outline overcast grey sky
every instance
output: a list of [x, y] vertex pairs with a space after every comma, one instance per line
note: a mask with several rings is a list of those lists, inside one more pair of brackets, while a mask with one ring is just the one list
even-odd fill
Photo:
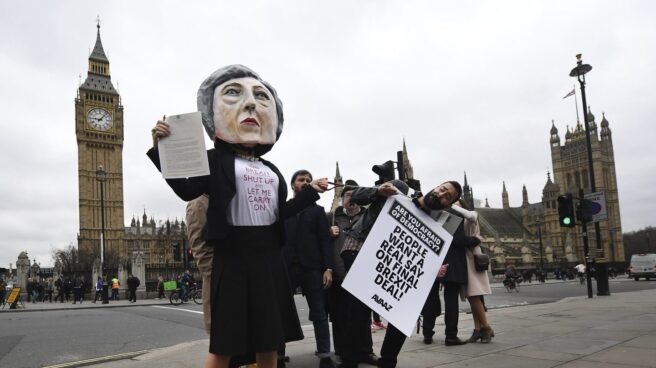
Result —
[[[623, 231], [629, 231], [656, 224], [654, 212], [656, 177], [654, 154], [654, 95], [656, 55], [656, 4], [652, 1], [370, 1], [193, 1], [24, 1], [0, 1], [0, 109], [0, 167], [0, 267], [8, 267], [23, 249], [43, 265], [51, 265], [50, 249], [74, 243], [78, 229], [77, 151], [74, 127], [74, 103], [79, 75], [86, 76], [88, 54], [96, 39], [96, 17], [100, 14], [102, 42], [111, 64], [112, 80], [120, 91], [125, 109], [124, 176], [125, 223], [145, 210], [157, 219], [182, 218], [185, 204], [174, 195], [144, 154], [150, 144], [149, 129], [160, 116], [196, 111], [196, 91], [203, 79], [219, 67], [236, 62], [249, 66], [276, 87], [284, 103], [285, 128], [279, 141], [267, 156], [288, 177], [300, 167], [333, 178], [337, 160], [343, 176], [368, 186], [377, 178], [370, 170], [373, 164], [395, 159], [405, 137], [415, 174], [425, 188], [449, 179], [461, 180], [465, 170], [477, 198], [488, 198], [492, 207], [501, 207], [502, 180], [506, 182], [511, 206], [520, 206], [522, 185], [526, 185], [530, 202], [540, 202], [547, 171], [551, 171], [549, 132], [553, 118], [564, 142], [564, 130], [576, 122], [573, 98], [562, 99], [576, 81], [568, 76], [578, 52], [594, 69], [588, 74], [587, 97], [598, 124], [604, 111], [613, 133]], [[330, 191], [320, 202], [328, 208], [333, 197]]]

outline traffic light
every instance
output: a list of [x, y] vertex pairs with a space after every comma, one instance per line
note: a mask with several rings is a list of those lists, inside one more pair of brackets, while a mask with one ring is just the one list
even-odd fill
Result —
[[187, 249], [187, 260], [190, 261], [194, 260], [193, 253], [191, 249]]
[[582, 199], [579, 203], [576, 214], [577, 219], [582, 222], [587, 223], [591, 222], [593, 217], [592, 210], [593, 212], [593, 202], [588, 199]]
[[561, 227], [574, 227], [575, 225], [574, 211], [573, 200], [572, 194], [566, 194], [558, 197], [558, 205], [559, 223]]
[[375, 182], [375, 185], [380, 185], [391, 180], [395, 179], [394, 162], [391, 160], [379, 165], [374, 165], [371, 170], [379, 176], [379, 180]]

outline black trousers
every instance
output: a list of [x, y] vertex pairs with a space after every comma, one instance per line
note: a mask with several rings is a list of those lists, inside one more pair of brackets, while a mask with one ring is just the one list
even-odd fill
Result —
[[333, 285], [328, 290], [328, 300], [330, 321], [332, 322], [332, 331], [333, 343], [335, 355], [341, 356], [344, 349], [344, 342], [346, 338], [346, 331], [345, 329], [348, 323], [344, 314], [344, 305], [347, 291], [344, 290], [341, 286], [341, 280], [337, 280], [333, 279]]
[[[449, 282], [443, 282], [444, 287], [445, 321], [445, 334], [447, 338], [457, 338], [459, 313], [459, 297], [461, 284]], [[424, 338], [432, 338], [434, 334], [434, 330], [436, 319], [441, 313], [441, 308], [439, 296], [439, 292], [440, 282], [435, 282], [429, 294], [429, 296], [422, 310], [423, 322], [423, 326], [422, 330]]]
[[434, 329], [437, 317], [441, 315], [441, 303], [439, 295], [440, 283], [439, 281], [435, 281], [430, 291], [421, 313], [423, 317], [422, 331], [424, 338], [432, 338], [434, 334]]
[[136, 302], [136, 288], [129, 288], [129, 301]]
[[64, 294], [63, 290], [59, 289], [58, 292], [58, 293], [55, 297], [55, 301], [56, 303], [59, 298], [60, 300], [61, 301], [59, 302], [64, 303]]
[[395, 368], [397, 364], [397, 359], [399, 354], [406, 339], [406, 336], [392, 324], [388, 324], [385, 335], [380, 354], [379, 367], [386, 368]]
[[[381, 349], [380, 360], [380, 367], [387, 368], [396, 368], [398, 356], [407, 337], [394, 326], [389, 323]], [[441, 313], [441, 304], [439, 294], [440, 283], [436, 281], [433, 285], [424, 306], [422, 310], [423, 322], [423, 332], [425, 337], [432, 337], [434, 333], [434, 328], [436, 319]]]
[[[348, 348], [344, 346], [350, 341], [348, 335], [350, 322], [347, 315], [348, 308], [347, 303], [347, 298], [352, 297], [350, 293], [341, 287], [341, 280], [333, 283], [329, 291], [329, 313], [331, 317], [332, 327], [333, 342], [335, 354], [341, 357]], [[361, 359], [373, 354], [373, 342], [371, 333], [369, 329], [369, 332], [362, 340], [363, 345], [360, 347], [358, 355]]]
[[[344, 313], [347, 324], [344, 326], [342, 356], [342, 366], [346, 368], [357, 367], [360, 360], [362, 358], [364, 347], [372, 345], [370, 314], [371, 316], [371, 309], [347, 291], [344, 291]], [[358, 253], [357, 251], [346, 251], [341, 254], [346, 270], [350, 269]]]
[[456, 338], [458, 331], [459, 307], [459, 296], [461, 284], [456, 283], [446, 282], [443, 283], [444, 287], [445, 321], [445, 334], [446, 338]]

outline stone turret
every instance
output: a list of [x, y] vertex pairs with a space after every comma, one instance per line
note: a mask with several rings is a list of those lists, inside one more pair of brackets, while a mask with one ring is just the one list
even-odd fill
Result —
[[509, 203], [508, 193], [506, 189], [505, 182], [504, 180], [503, 184], [502, 197], [502, 205], [504, 209], [506, 209], [510, 208]]
[[331, 207], [331, 212], [335, 212], [336, 208], [340, 206], [341, 202], [341, 194], [343, 190], [343, 179], [341, 175], [338, 162], [336, 162], [336, 171], [335, 175], [334, 180], [335, 185], [334, 196]]

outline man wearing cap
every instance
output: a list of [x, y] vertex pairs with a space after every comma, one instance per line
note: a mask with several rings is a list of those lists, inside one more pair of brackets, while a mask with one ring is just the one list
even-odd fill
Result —
[[[335, 355], [340, 356], [343, 354], [345, 341], [347, 341], [346, 332], [347, 325], [349, 322], [346, 316], [346, 310], [345, 305], [348, 292], [343, 289], [341, 285], [346, 273], [344, 263], [340, 256], [341, 251], [346, 237], [346, 233], [361, 216], [364, 212], [365, 208], [351, 201], [351, 195], [358, 185], [354, 180], [346, 180], [344, 188], [341, 192], [342, 206], [337, 207], [334, 212], [328, 213], [328, 220], [331, 225], [329, 229], [329, 233], [332, 240], [332, 246], [335, 263], [335, 267], [333, 271], [333, 285], [329, 290], [329, 312], [332, 325], [333, 339]], [[373, 352], [373, 342], [371, 338], [371, 334], [368, 334], [368, 340], [366, 340], [360, 350], [359, 362], [376, 366], [378, 357]]]

